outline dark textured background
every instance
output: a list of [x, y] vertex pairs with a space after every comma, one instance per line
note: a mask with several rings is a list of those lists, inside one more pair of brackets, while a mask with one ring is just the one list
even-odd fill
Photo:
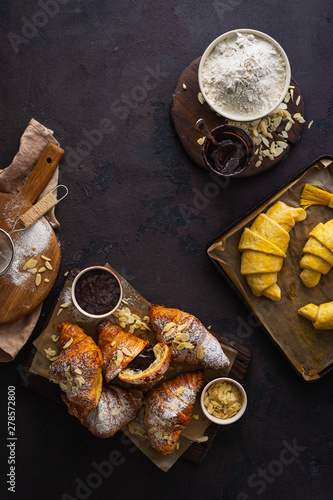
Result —
[[[58, 232], [62, 255], [62, 267], [54, 290], [45, 302], [43, 315], [29, 342], [13, 362], [0, 367], [1, 429], [6, 427], [6, 397], [8, 385], [17, 385], [17, 492], [10, 496], [6, 490], [7, 456], [4, 439], [1, 443], [0, 498], [37, 499], [84, 498], [84, 494], [76, 492], [76, 477], [85, 482], [94, 469], [92, 464], [107, 460], [111, 449], [117, 450], [126, 458], [101, 485], [85, 498], [154, 499], [186, 498], [222, 500], [269, 499], [326, 500], [332, 498], [333, 437], [332, 432], [332, 372], [316, 383], [307, 384], [299, 377], [259, 327], [241, 341], [253, 351], [253, 359], [244, 384], [250, 397], [246, 415], [235, 425], [220, 429], [203, 463], [198, 466], [179, 460], [168, 473], [161, 472], [138, 451], [123, 443], [119, 435], [109, 440], [97, 440], [61, 407], [19, 385], [18, 373], [63, 282], [63, 273], [70, 268], [108, 262], [149, 300], [181, 308], [195, 314], [203, 323], [228, 336], [236, 335], [239, 319], [247, 321], [248, 311], [211, 264], [205, 253], [205, 245], [222, 230], [320, 155], [333, 153], [332, 138], [333, 95], [332, 90], [332, 4], [329, 0], [261, 1], [237, 0], [207, 1], [115, 0], [87, 1], [69, 0], [51, 1], [55, 13], [37, 19], [38, 29], [25, 27], [41, 9], [41, 1], [0, 0], [0, 60], [1, 66], [0, 101], [0, 168], [7, 166], [17, 151], [20, 137], [32, 117], [52, 129], [66, 152], [59, 177], [69, 187], [70, 195], [56, 210], [62, 226]], [[212, 180], [186, 156], [174, 132], [170, 118], [170, 102], [174, 88], [183, 69], [200, 54], [215, 37], [228, 30], [243, 27], [253, 28], [266, 32], [280, 42], [289, 56], [293, 75], [301, 87], [305, 100], [307, 121], [315, 120], [310, 131], [305, 125], [301, 139], [283, 163], [267, 173], [248, 179], [235, 179], [186, 221], [182, 215], [184, 207], [193, 208], [197, 194]], [[103, 118], [112, 122], [112, 131], [94, 139], [93, 147], [83, 148], [81, 142], [99, 127]], [[278, 462], [286, 442], [302, 447], [294, 461], [281, 467]], [[152, 72], [155, 76], [153, 88], [142, 94], [140, 90]], [[13, 34], [27, 37], [13, 48]], [[264, 469], [270, 471], [260, 484], [257, 479]]]

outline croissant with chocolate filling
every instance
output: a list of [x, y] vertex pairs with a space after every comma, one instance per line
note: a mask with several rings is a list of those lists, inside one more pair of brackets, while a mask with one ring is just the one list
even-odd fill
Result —
[[144, 348], [148, 343], [148, 341], [139, 338], [131, 334], [125, 332], [118, 326], [107, 320], [100, 323], [97, 328], [98, 340], [98, 345], [101, 350], [103, 358], [103, 374], [106, 382], [108, 383], [120, 373]]
[[98, 405], [99, 400], [102, 388], [102, 365], [103, 363], [101, 351], [90, 336], [86, 335], [82, 328], [77, 325], [73, 325], [67, 322], [64, 322], [58, 325], [58, 330], [60, 337], [59, 345], [60, 353], [58, 359], [52, 362], [49, 368], [49, 374], [51, 378], [59, 383], [61, 390], [65, 392], [69, 401], [77, 407], [77, 413], [81, 416], [86, 415], [90, 410]]
[[144, 389], [148, 389], [157, 383], [161, 379], [168, 368], [171, 360], [171, 355], [169, 347], [164, 343], [157, 343], [157, 345], [145, 347], [133, 361], [123, 370], [119, 373], [118, 378], [123, 381], [135, 385]]
[[171, 453], [175, 450], [179, 438], [182, 431], [192, 418], [193, 408], [197, 393], [204, 385], [204, 374], [200, 371], [181, 374], [174, 379], [162, 383], [155, 388], [151, 389], [144, 400], [145, 410], [145, 424], [148, 434], [148, 440], [151, 446], [161, 454], [166, 455]]
[[198, 319], [191, 315], [177, 309], [167, 308], [161, 305], [152, 305], [149, 309], [149, 313], [152, 326], [156, 333], [156, 337], [159, 342], [164, 342], [169, 346], [171, 353], [171, 360], [175, 362], [180, 362], [189, 365], [196, 365], [208, 368], [219, 369], [229, 366], [229, 361], [217, 339], [211, 334], [206, 329]]
[[298, 310], [298, 314], [308, 319], [312, 322], [314, 328], [318, 330], [328, 330], [333, 329], [333, 301], [321, 304], [318, 306], [311, 303], [304, 306]]
[[111, 437], [119, 430], [126, 425], [137, 416], [142, 406], [142, 402], [143, 396], [142, 392], [134, 389], [126, 390], [117, 386], [109, 386], [103, 385], [101, 396], [97, 407], [92, 409], [85, 417], [81, 418], [77, 413], [76, 409], [68, 399], [66, 394], [61, 395], [68, 408], [69, 413], [79, 418], [80, 422], [92, 432], [96, 437], [105, 438]]
[[242, 253], [240, 274], [244, 276], [253, 294], [257, 297], [264, 296], [272, 300], [277, 301], [281, 299], [281, 290], [277, 283], [277, 276], [282, 267], [290, 239], [289, 233], [294, 226], [296, 222], [306, 219], [306, 213], [304, 209], [291, 207], [280, 201], [278, 201], [267, 210], [266, 214], [260, 213], [253, 222], [250, 228], [245, 228], [240, 239], [238, 249]]

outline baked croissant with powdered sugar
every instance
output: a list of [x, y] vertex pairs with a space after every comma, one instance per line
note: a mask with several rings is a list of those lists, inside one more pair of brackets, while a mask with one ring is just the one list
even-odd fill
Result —
[[187, 365], [197, 365], [204, 368], [221, 369], [227, 367], [230, 363], [221, 346], [217, 339], [210, 333], [196, 317], [187, 313], [177, 309], [167, 308], [162, 305], [152, 305], [149, 309], [149, 313], [152, 326], [156, 333], [156, 337], [159, 342], [164, 342], [169, 346], [171, 353], [171, 360], [175, 362], [180, 362]]
[[182, 431], [192, 418], [193, 410], [193, 406], [198, 392], [204, 385], [204, 375], [202, 371], [193, 371], [195, 372], [184, 373], [171, 380], [162, 383], [156, 387], [150, 390], [144, 400], [145, 412], [145, 424], [148, 435], [148, 441], [153, 448], [163, 455], [167, 455], [171, 453], [176, 449], [178, 441]]

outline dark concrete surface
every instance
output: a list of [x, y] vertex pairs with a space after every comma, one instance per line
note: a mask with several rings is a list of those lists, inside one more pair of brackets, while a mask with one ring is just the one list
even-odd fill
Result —
[[[193, 312], [203, 323], [228, 336], [236, 336], [240, 317], [246, 322], [249, 314], [242, 302], [219, 275], [205, 254], [205, 246], [212, 238], [317, 157], [333, 153], [333, 119], [332, 4], [329, 0], [262, 1], [236, 0], [208, 1], [60, 0], [0, 0], [0, 131], [1, 169], [9, 164], [17, 151], [20, 137], [32, 117], [52, 129], [66, 152], [59, 177], [69, 188], [70, 196], [57, 207], [62, 263], [56, 286], [44, 304], [43, 315], [31, 337], [14, 362], [0, 366], [1, 430], [0, 498], [27, 499], [175, 499], [182, 498], [222, 500], [268, 499], [327, 500], [332, 498], [333, 437], [332, 432], [332, 372], [313, 384], [304, 383], [259, 326], [240, 341], [252, 349], [253, 359], [244, 383], [250, 401], [246, 415], [235, 425], [220, 429], [202, 465], [195, 465], [179, 460], [168, 473], [161, 472], [139, 451], [124, 443], [119, 435], [107, 441], [94, 438], [59, 406], [19, 385], [19, 371], [63, 282], [63, 273], [70, 268], [109, 262], [148, 299]], [[293, 75], [301, 87], [305, 101], [307, 122], [315, 120], [310, 131], [305, 125], [301, 139], [283, 163], [262, 176], [234, 180], [185, 221], [181, 207], [194, 208], [196, 193], [203, 193], [209, 177], [186, 156], [174, 132], [170, 118], [170, 101], [180, 73], [216, 37], [227, 30], [244, 27], [262, 30], [280, 42], [289, 56]], [[16, 385], [16, 493], [7, 491], [7, 386]], [[109, 477], [101, 478], [99, 488], [84, 489], [83, 485], [92, 480], [95, 465], [107, 460], [112, 450], [117, 450], [122, 458]], [[107, 122], [110, 128], [97, 134]]]

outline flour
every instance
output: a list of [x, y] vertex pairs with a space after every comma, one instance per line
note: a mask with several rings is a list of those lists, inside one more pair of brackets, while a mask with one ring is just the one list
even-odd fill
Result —
[[244, 118], [251, 115], [259, 115], [269, 112], [282, 95], [284, 89], [287, 69], [284, 60], [276, 48], [267, 40], [254, 34], [238, 33], [218, 43], [208, 56], [203, 66], [202, 79], [204, 91], [207, 97], [222, 116], [224, 112], [235, 113]]

